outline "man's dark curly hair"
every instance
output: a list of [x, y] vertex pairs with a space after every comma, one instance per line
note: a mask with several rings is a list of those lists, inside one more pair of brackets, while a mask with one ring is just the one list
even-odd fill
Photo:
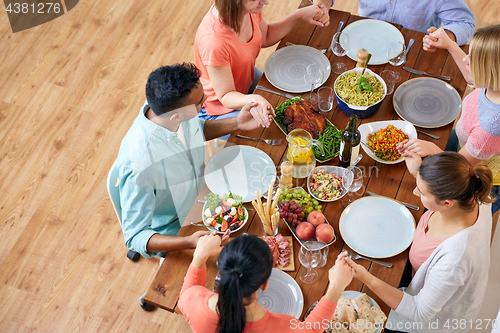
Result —
[[155, 70], [149, 75], [146, 87], [146, 97], [149, 106], [157, 116], [176, 109], [182, 106], [185, 100], [194, 88], [200, 83], [199, 79], [200, 73], [197, 67], [191, 63], [183, 63], [169, 66], [164, 66]]

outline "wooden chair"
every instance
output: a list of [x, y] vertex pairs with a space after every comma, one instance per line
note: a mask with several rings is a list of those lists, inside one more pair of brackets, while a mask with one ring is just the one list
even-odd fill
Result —
[[[122, 221], [122, 210], [120, 200], [120, 194], [118, 186], [119, 180], [118, 174], [118, 170], [116, 167], [116, 160], [108, 173], [107, 184], [107, 188], [114, 210], [121, 225]], [[140, 258], [140, 254], [132, 250], [129, 250], [126, 257], [135, 262], [137, 262]]]

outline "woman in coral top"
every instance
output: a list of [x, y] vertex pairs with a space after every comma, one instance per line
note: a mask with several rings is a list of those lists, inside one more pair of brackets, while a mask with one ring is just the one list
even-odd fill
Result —
[[[178, 303], [179, 308], [186, 317], [194, 333], [248, 333], [253, 332], [257, 333], [298, 332], [323, 332], [329, 325], [336, 308], [336, 304], [346, 286], [351, 282], [353, 274], [352, 269], [346, 264], [345, 260], [337, 260], [335, 264], [329, 271], [329, 285], [326, 293], [304, 322], [300, 322], [294, 316], [272, 313], [257, 302], [257, 293], [259, 288], [263, 290], [267, 289], [273, 263], [271, 250], [265, 241], [253, 235], [244, 234], [231, 241], [221, 250], [221, 237], [211, 234], [199, 239], [192, 261], [185, 278]], [[209, 256], [219, 254], [218, 267], [221, 278], [217, 294], [205, 288], [206, 261]]]
[[[500, 25], [494, 25], [478, 29], [473, 36], [470, 45], [468, 55], [453, 41], [447, 35], [442, 28], [430, 34], [436, 41], [430, 40], [427, 35], [424, 39], [424, 47], [434, 47], [448, 50], [468, 83], [473, 85], [477, 88], [463, 99], [462, 113], [455, 130], [451, 134], [446, 150], [458, 150], [474, 166], [484, 160], [493, 173], [493, 181], [492, 196], [500, 199], [500, 60], [499, 54], [500, 50]], [[424, 140], [414, 139], [399, 145], [401, 151], [410, 150], [423, 157], [443, 151], [433, 143]], [[493, 221], [497, 221], [500, 207], [500, 200], [492, 204]]]
[[[257, 78], [253, 70], [258, 70], [255, 66], [255, 61], [262, 47], [269, 47], [280, 41], [292, 28], [296, 22], [300, 19], [312, 24], [323, 26], [322, 21], [315, 21], [314, 16], [323, 15], [323, 4], [313, 5], [298, 9], [281, 21], [269, 24], [264, 20], [262, 13], [264, 6], [268, 4], [268, 0], [216, 0], [203, 19], [197, 31], [195, 39], [195, 63], [202, 73], [200, 79], [207, 97], [204, 107], [200, 110], [199, 117], [208, 120], [236, 116], [237, 112], [233, 112], [249, 102], [257, 102], [260, 108], [272, 110], [271, 104], [262, 96], [251, 94], [262, 73], [260, 69]], [[262, 118], [260, 125], [269, 126], [271, 120]]]

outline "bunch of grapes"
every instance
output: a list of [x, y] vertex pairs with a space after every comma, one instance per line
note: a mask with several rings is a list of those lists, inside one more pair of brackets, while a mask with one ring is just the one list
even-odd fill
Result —
[[298, 224], [304, 220], [303, 211], [303, 210], [296, 202], [292, 200], [293, 201], [288, 201], [279, 204], [279, 209], [280, 217], [284, 219], [288, 222], [295, 228]]
[[322, 207], [311, 195], [302, 189], [284, 189], [280, 196], [280, 201], [281, 201], [279, 210], [281, 218], [286, 219], [291, 225], [295, 226], [302, 221], [307, 219], [307, 215], [314, 210], [321, 211]]

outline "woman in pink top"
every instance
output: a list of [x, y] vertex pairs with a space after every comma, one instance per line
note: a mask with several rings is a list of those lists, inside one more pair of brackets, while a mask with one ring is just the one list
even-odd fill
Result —
[[[371, 274], [362, 266], [342, 254], [347, 262], [354, 270], [354, 277], [371, 289], [385, 303], [392, 309], [387, 322], [385, 331], [390, 332], [392, 328], [405, 332], [432, 333], [447, 332], [446, 319], [460, 318], [467, 322], [473, 322], [480, 311], [486, 289], [489, 264], [489, 240], [491, 236], [491, 206], [488, 204], [494, 201], [490, 196], [492, 184], [492, 173], [484, 162], [471, 166], [464, 156], [456, 152], [443, 152], [428, 157], [422, 161], [420, 157], [411, 151], [406, 151], [405, 156], [408, 169], [416, 179], [415, 195], [419, 196], [422, 203], [429, 211], [422, 216], [410, 254], [411, 263], [416, 272], [408, 288], [404, 291], [392, 287]], [[452, 332], [466, 332], [470, 329], [462, 326]]]
[[[493, 172], [493, 183], [492, 196], [500, 199], [500, 59], [499, 55], [500, 49], [500, 24], [477, 29], [471, 40], [468, 55], [440, 28], [424, 38], [424, 49], [428, 47], [439, 48], [448, 50], [468, 83], [473, 85], [477, 88], [464, 99], [462, 105], [462, 114], [456, 125], [456, 131], [452, 131], [446, 150], [456, 151], [459, 147], [459, 153], [463, 155], [472, 166], [484, 161]], [[413, 139], [398, 145], [401, 151], [410, 150], [423, 157], [441, 152], [440, 148], [432, 142], [417, 139]], [[492, 204], [493, 222], [497, 221], [500, 208], [500, 200]]]
[[[352, 279], [352, 270], [344, 260], [337, 260], [335, 264], [329, 271], [329, 286], [325, 295], [303, 323], [292, 316], [272, 313], [256, 302], [258, 289], [266, 290], [268, 286], [268, 280], [272, 270], [273, 262], [271, 250], [263, 240], [253, 235], [244, 234], [232, 240], [221, 250], [221, 238], [216, 235], [208, 235], [200, 238], [195, 251], [182, 288], [178, 304], [179, 308], [186, 317], [194, 333], [210, 333], [273, 332], [323, 332], [329, 325], [335, 310], [337, 302], [343, 291]], [[219, 254], [218, 267], [221, 278], [217, 294], [205, 288], [206, 261], [209, 256]]]
[[[197, 31], [195, 39], [195, 63], [201, 72], [201, 80], [207, 99], [198, 116], [207, 120], [235, 116], [234, 110], [238, 110], [244, 105], [250, 102], [257, 102], [260, 108], [272, 110], [270, 103], [263, 96], [251, 94], [254, 89], [250, 89], [255, 78], [254, 71], [255, 61], [262, 47], [269, 47], [280, 41], [292, 28], [296, 22], [300, 19], [315, 25], [323, 26], [322, 22], [313, 20], [315, 16], [323, 14], [323, 9], [317, 5], [313, 5], [298, 9], [281, 21], [269, 24], [262, 18], [263, 7], [268, 4], [268, 0], [216, 0], [213, 5], [203, 19]], [[260, 125], [269, 126], [271, 120], [262, 118]]]

